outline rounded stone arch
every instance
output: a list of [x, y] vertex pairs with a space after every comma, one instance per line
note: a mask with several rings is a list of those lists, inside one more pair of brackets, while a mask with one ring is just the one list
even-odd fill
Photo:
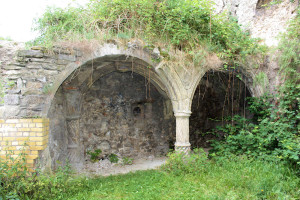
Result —
[[[85, 68], [86, 68], [93, 67], [102, 72], [94, 77], [93, 76], [93, 80], [97, 80], [102, 76], [111, 72], [116, 71], [124, 72], [131, 71], [135, 73], [139, 74], [145, 77], [145, 78], [149, 78], [149, 73], [151, 83], [155, 86], [162, 95], [167, 98], [170, 98], [170, 92], [174, 89], [168, 87], [168, 84], [164, 84], [163, 79], [157, 72], [156, 67], [159, 63], [153, 61], [159, 58], [159, 55], [151, 52], [136, 45], [133, 45], [127, 49], [119, 48], [116, 44], [107, 43], [95, 49], [92, 53], [84, 54], [83, 57], [75, 62], [69, 63], [66, 67], [57, 77], [53, 82], [51, 94], [47, 98], [42, 112], [42, 116], [47, 116], [53, 99], [59, 87], [68, 79], [72, 79], [72, 74], [74, 74]], [[83, 87], [86, 81], [82, 81]]]
[[[196, 90], [200, 82], [206, 73], [211, 72], [209, 71], [217, 72], [221, 72], [228, 73], [232, 71], [232, 72], [236, 72], [241, 75], [240, 78], [241, 81], [245, 84], [246, 84], [251, 94], [251, 96], [256, 97], [261, 96], [263, 92], [263, 90], [262, 86], [258, 85], [256, 85], [254, 86], [253, 82], [255, 77], [255, 73], [253, 71], [247, 70], [243, 67], [239, 67], [232, 70], [227, 70], [219, 68], [220, 69], [215, 69], [209, 68], [200, 72], [198, 76], [196, 81], [194, 83], [191, 95], [191, 99], [193, 99]], [[191, 109], [191, 104], [190, 107]]]
[[[74, 165], [77, 157], [82, 159], [77, 163], [82, 163], [83, 153], [87, 147], [78, 140], [82, 133], [84, 137], [87, 135], [84, 128], [87, 117], [93, 121], [101, 120], [99, 118], [95, 118], [80, 114], [83, 109], [84, 114], [89, 113], [86, 108], [88, 105], [81, 110], [83, 103], [89, 102], [86, 97], [90, 96], [92, 99], [94, 92], [92, 86], [97, 88], [102, 81], [108, 80], [107, 77], [121, 77], [123, 76], [131, 78], [130, 73], [134, 76], [134, 80], [138, 80], [139, 86], [143, 87], [143, 77], [151, 81], [151, 85], [153, 93], [153, 99], [145, 99], [134, 101], [126, 101], [127, 116], [131, 120], [130, 123], [137, 123], [137, 126], [131, 126], [128, 128], [140, 128], [141, 124], [147, 124], [163, 121], [157, 126], [150, 126], [145, 136], [149, 137], [150, 142], [145, 144], [146, 147], [152, 148], [159, 152], [165, 150], [166, 140], [170, 140], [174, 144], [175, 133], [174, 128], [175, 119], [173, 115], [169, 89], [157, 71], [157, 63], [153, 62], [154, 55], [144, 50], [134, 50], [136, 51], [121, 50], [114, 45], [109, 44], [101, 50], [97, 49], [92, 53], [85, 56], [79, 61], [68, 64], [66, 67], [56, 78], [52, 89], [53, 93], [48, 98], [46, 102], [47, 106], [44, 110], [44, 115], [50, 118], [49, 152], [52, 162], [54, 160], [68, 157]], [[94, 124], [90, 127], [97, 127], [94, 135], [102, 136], [102, 132], [98, 134], [112, 123], [103, 121], [106, 125], [102, 127], [102, 123]], [[99, 108], [98, 102], [102, 101], [106, 101], [106, 98], [98, 98], [102, 100], [96, 102], [95, 110]], [[107, 133], [103, 137], [114, 137], [114, 133]], [[139, 112], [145, 118], [138, 120]], [[157, 131], [161, 134], [162, 139], [158, 140]], [[127, 109], [127, 104], [131, 104], [131, 109]], [[114, 116], [109, 112], [104, 116]], [[151, 142], [158, 145], [154, 147]], [[82, 122], [80, 121], [82, 116], [84, 117]], [[116, 150], [115, 146], [110, 148]], [[122, 78], [116, 80], [126, 80]], [[53, 162], [51, 166], [56, 166]], [[153, 112], [147, 112], [152, 109]], [[112, 82], [116, 82], [111, 78]], [[133, 131], [129, 133], [137, 133]], [[106, 103], [110, 106], [112, 104]]]
[[234, 70], [210, 69], [205, 70], [198, 78], [197, 83], [193, 89], [193, 94], [191, 98], [191, 112], [189, 128], [189, 134], [191, 146], [194, 148], [210, 148], [210, 140], [218, 138], [218, 136], [209, 133], [217, 127], [227, 123], [224, 119], [238, 115], [251, 118], [251, 113], [246, 109], [248, 106], [247, 102], [247, 97], [253, 96], [252, 97], [261, 95], [261, 87], [257, 86], [253, 87], [253, 80], [255, 76], [252, 71], [247, 71], [241, 67]]

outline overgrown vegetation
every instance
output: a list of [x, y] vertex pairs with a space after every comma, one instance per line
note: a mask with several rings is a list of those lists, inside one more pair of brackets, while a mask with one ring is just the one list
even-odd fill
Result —
[[96, 149], [93, 151], [87, 151], [87, 155], [90, 155], [91, 162], [96, 162], [100, 160], [100, 156], [102, 152], [102, 150], [100, 149]]
[[239, 116], [234, 117], [235, 124], [229, 123], [222, 127], [218, 127], [216, 133], [224, 136], [224, 140], [218, 141], [214, 141], [212, 145], [214, 148], [211, 155], [219, 157], [226, 156], [233, 154], [240, 155], [245, 155], [266, 160], [279, 161], [283, 161], [290, 164], [300, 172], [300, 137], [299, 133], [300, 127], [300, 114], [299, 110], [300, 106], [299, 102], [300, 96], [299, 74], [300, 58], [300, 9], [298, 9], [296, 18], [291, 21], [286, 33], [283, 34], [279, 47], [280, 53], [279, 61], [281, 68], [281, 76], [284, 83], [278, 90], [276, 95], [267, 95], [257, 98], [251, 98], [249, 110], [254, 114], [253, 120], [248, 120]]
[[27, 166], [26, 157], [24, 152], [20, 153], [16, 158], [11, 152], [6, 153], [6, 159], [0, 159], [0, 200], [37, 199], [63, 199], [67, 195], [71, 196], [74, 192], [78, 192], [83, 189], [87, 188], [86, 178], [76, 177], [72, 177], [70, 167], [68, 164], [64, 167], [59, 167], [59, 169], [52, 174], [41, 173], [41, 172], [38, 168], [32, 173]]
[[[214, 141], [212, 153], [208, 155], [202, 150], [196, 149], [189, 156], [179, 153], [171, 153], [167, 162], [160, 171], [148, 171], [104, 178], [89, 179], [77, 177], [73, 177], [69, 166], [60, 168], [53, 174], [46, 174], [37, 170], [30, 174], [26, 166], [25, 153], [16, 158], [8, 154], [6, 160], [0, 160], [0, 199], [149, 199], [297, 199], [300, 195], [300, 179], [296, 174], [300, 167], [299, 107], [300, 91], [298, 70], [300, 63], [300, 10], [298, 15], [290, 24], [287, 33], [283, 34], [279, 48], [281, 55], [279, 59], [285, 84], [280, 88], [278, 94], [274, 96], [266, 95], [259, 98], [252, 98], [250, 108], [254, 114], [254, 118], [250, 120], [237, 116], [226, 125], [218, 128], [217, 132], [224, 134], [224, 140]], [[186, 66], [205, 66], [206, 56], [214, 54], [224, 61], [224, 68], [233, 68], [246, 61], [249, 56], [253, 59], [261, 59], [266, 47], [258, 45], [257, 40], [250, 38], [248, 34], [242, 31], [236, 21], [225, 14], [215, 15], [210, 1], [188, 0], [184, 1], [174, 0], [166, 0], [162, 1], [154, 0], [94, 0], [85, 8], [69, 8], [65, 10], [51, 7], [36, 23], [36, 29], [42, 32], [41, 36], [33, 43], [50, 47], [56, 42], [97, 39], [103, 41], [114, 39], [123, 42], [134, 40], [139, 40], [148, 48], [159, 47], [165, 62], [175, 65], [184, 61]], [[88, 153], [93, 161], [99, 160], [100, 151], [96, 150]], [[109, 160], [118, 162], [116, 155], [110, 154]], [[124, 157], [123, 163], [132, 164], [132, 159]], [[184, 56], [172, 56], [171, 51]]]
[[152, 170], [107, 177], [85, 178], [72, 176], [69, 166], [59, 169], [53, 174], [45, 174], [37, 170], [30, 177], [26, 166], [24, 156], [19, 157], [20, 162], [16, 162], [17, 159], [10, 158], [9, 162], [2, 160], [0, 166], [0, 199], [40, 199], [85, 199], [89, 200], [96, 199], [297, 199], [300, 195], [299, 191], [300, 180], [291, 169], [280, 163], [267, 162], [262, 160], [250, 159], [245, 156], [234, 156], [225, 159], [209, 160], [203, 150], [198, 149], [189, 157], [179, 153], [170, 153], [168, 162], [163, 166], [162, 170]]
[[[41, 32], [41, 36], [33, 42], [37, 45], [44, 45], [51, 47], [54, 43], [59, 42], [73, 41], [73, 42], [93, 40], [105, 41], [114, 40], [125, 43], [132, 40], [138, 40], [148, 48], [159, 47], [166, 62], [171, 65], [175, 65], [179, 62], [184, 62], [184, 67], [193, 66], [197, 67], [209, 65], [206, 58], [214, 54], [231, 66], [239, 65], [247, 60], [248, 56], [256, 56], [251, 60], [262, 58], [261, 54], [265, 52], [266, 48], [258, 43], [258, 39], [252, 39], [247, 32], [242, 31], [236, 20], [225, 13], [217, 14], [213, 12], [213, 3], [208, 0], [189, 0], [185, 1], [177, 0], [97, 0], [93, 0], [85, 7], [61, 9], [57, 8], [49, 8], [42, 17], [36, 21], [35, 29]], [[171, 54], [176, 51], [176, 56]]]
[[[275, 161], [284, 161], [289, 163], [299, 170], [300, 168], [300, 148], [299, 125], [299, 105], [298, 101], [300, 97], [300, 87], [294, 87], [294, 85], [288, 85], [286, 84], [284, 89], [289, 91], [289, 93], [282, 95], [278, 95], [275, 102], [271, 102], [274, 97], [269, 96], [265, 96], [258, 98], [252, 98], [249, 108], [254, 114], [253, 120], [249, 120], [237, 115], [234, 118], [234, 123], [229, 123], [222, 127], [217, 127], [216, 134], [223, 135], [224, 140], [216, 140], [212, 142], [212, 147], [211, 156], [216, 157], [227, 157], [233, 154], [238, 155], [247, 155], [247, 156], [261, 159]], [[232, 122], [232, 119], [227, 119], [231, 122]]]

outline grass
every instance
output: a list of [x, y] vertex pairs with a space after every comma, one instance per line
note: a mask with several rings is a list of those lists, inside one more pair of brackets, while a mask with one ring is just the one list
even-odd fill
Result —
[[291, 169], [281, 164], [271, 163], [256, 160], [252, 161], [245, 159], [227, 159], [220, 162], [208, 161], [208, 164], [202, 173], [185, 173], [179, 174], [167, 173], [161, 170], [140, 171], [123, 175], [119, 175], [107, 177], [101, 177], [90, 179], [86, 182], [88, 190], [86, 188], [75, 194], [64, 196], [63, 199], [86, 199], [90, 200], [97, 199], [187, 199], [279, 199], [299, 199], [300, 193], [299, 188], [300, 184], [300, 180]]
[[0, 200], [5, 199], [22, 199], [40, 200], [44, 199], [77, 200], [110, 199], [135, 199], [150, 200], [163, 199], [167, 200], [186, 199], [218, 199], [222, 200], [227, 199], [277, 199], [282, 199], [295, 200], [300, 198], [300, 178], [292, 167], [279, 162], [268, 162], [255, 159], [251, 159], [244, 156], [231, 156], [227, 158], [219, 157], [209, 160], [203, 150], [194, 151], [187, 158], [184, 154], [173, 153], [169, 154], [169, 158], [165, 165], [158, 170], [140, 171], [123, 175], [118, 175], [106, 177], [96, 177], [92, 178], [72, 176], [69, 165], [58, 169], [55, 173], [51, 174], [41, 173], [38, 170], [39, 175], [29, 175], [24, 167], [26, 160], [16, 160], [12, 157], [10, 161], [0, 161]]

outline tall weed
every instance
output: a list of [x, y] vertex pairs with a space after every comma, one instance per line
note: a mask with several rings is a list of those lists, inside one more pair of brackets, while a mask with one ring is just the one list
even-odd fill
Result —
[[69, 164], [65, 167], [61, 167], [53, 174], [49, 174], [43, 173], [38, 169], [34, 170], [34, 172], [30, 172], [26, 165], [26, 155], [22, 152], [16, 159], [12, 154], [8, 152], [6, 160], [0, 160], [0, 199], [6, 200], [7, 199], [63, 199], [67, 196], [77, 191], [84, 189], [88, 189], [86, 183], [86, 178], [76, 177], [72, 176]]

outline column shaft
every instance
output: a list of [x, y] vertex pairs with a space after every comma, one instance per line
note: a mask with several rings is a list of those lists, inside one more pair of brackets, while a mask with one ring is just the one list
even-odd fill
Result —
[[191, 113], [189, 112], [177, 112], [176, 114], [175, 112], [176, 122], [176, 138], [175, 149], [176, 151], [180, 151], [186, 153], [187, 153], [190, 151], [189, 134], [189, 117]]

